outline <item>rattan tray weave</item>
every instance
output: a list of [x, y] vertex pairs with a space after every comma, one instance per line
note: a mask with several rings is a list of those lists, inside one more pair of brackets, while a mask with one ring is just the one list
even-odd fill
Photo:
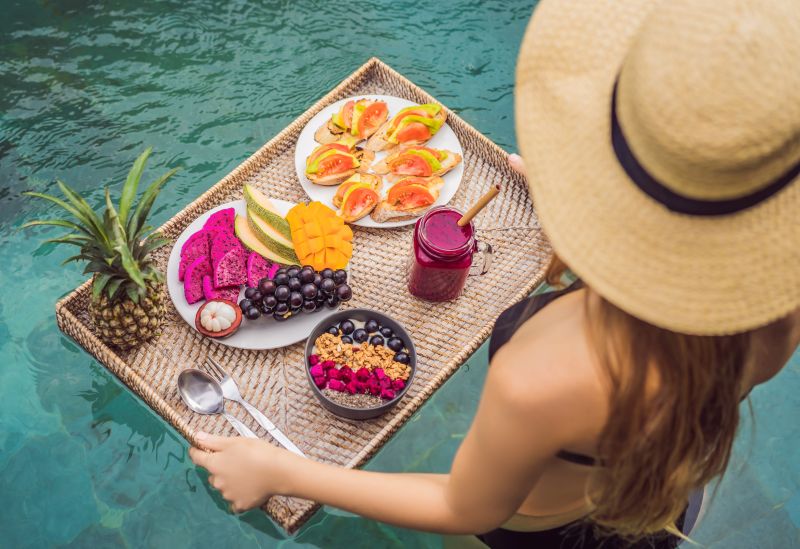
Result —
[[[56, 304], [57, 324], [191, 442], [197, 430], [233, 436], [234, 432], [220, 416], [201, 416], [188, 411], [176, 391], [177, 373], [187, 367], [199, 367], [207, 354], [231, 368], [245, 398], [259, 408], [312, 459], [348, 467], [361, 467], [466, 359], [488, 336], [495, 319], [505, 308], [527, 295], [540, 280], [551, 250], [537, 222], [524, 180], [507, 167], [506, 153], [448, 109], [448, 122], [464, 147], [464, 179], [451, 204], [464, 210], [495, 183], [503, 184], [502, 194], [476, 218], [477, 236], [494, 247], [494, 261], [488, 274], [470, 278], [463, 296], [450, 304], [431, 304], [411, 297], [405, 287], [405, 267], [411, 244], [412, 229], [354, 229], [354, 253], [350, 266], [354, 297], [348, 306], [372, 308], [387, 312], [402, 323], [414, 339], [418, 353], [418, 368], [415, 381], [403, 401], [385, 416], [364, 422], [350, 422], [331, 415], [318, 404], [306, 382], [302, 342], [279, 350], [257, 352], [232, 349], [201, 337], [169, 306], [161, 337], [130, 352], [118, 352], [105, 345], [95, 334], [87, 313], [90, 290], [88, 281]], [[242, 185], [249, 182], [273, 197], [291, 201], [307, 200], [294, 172], [295, 141], [308, 120], [327, 105], [344, 97], [366, 94], [390, 94], [418, 102], [435, 102], [434, 98], [374, 57], [362, 66], [234, 170], [161, 227], [164, 235], [174, 241], [185, 227], [200, 214], [224, 202], [242, 198]], [[271, 498], [263, 509], [290, 533], [303, 524], [319, 506], [314, 502], [280, 496]], [[229, 409], [265, 438], [270, 439], [235, 403]], [[166, 247], [157, 252], [158, 264], [165, 270], [170, 249]]]

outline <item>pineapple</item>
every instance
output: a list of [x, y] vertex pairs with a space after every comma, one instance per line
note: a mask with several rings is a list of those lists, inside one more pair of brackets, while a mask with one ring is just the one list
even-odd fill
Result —
[[65, 260], [64, 264], [74, 261], [86, 261], [85, 274], [93, 273], [89, 314], [101, 338], [107, 343], [121, 350], [127, 350], [157, 335], [164, 313], [163, 274], [157, 270], [151, 253], [168, 242], [145, 223], [155, 200], [165, 183], [178, 170], [174, 168], [153, 182], [142, 194], [137, 204], [134, 203], [142, 173], [151, 150], [147, 148], [134, 162], [123, 187], [117, 210], [111, 200], [108, 186], [105, 190], [105, 210], [95, 213], [86, 201], [65, 183], [58, 181], [58, 186], [68, 201], [46, 194], [30, 192], [24, 194], [53, 202], [71, 214], [75, 221], [57, 219], [29, 221], [24, 227], [47, 225], [63, 227], [72, 231], [64, 235], [47, 241], [62, 244], [71, 244], [79, 248], [79, 253]]

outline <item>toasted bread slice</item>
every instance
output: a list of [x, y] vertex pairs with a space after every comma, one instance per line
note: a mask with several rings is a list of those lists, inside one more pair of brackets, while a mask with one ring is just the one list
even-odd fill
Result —
[[[364, 147], [368, 150], [376, 151], [389, 150], [390, 154], [395, 152], [395, 147], [417, 146], [422, 145], [431, 139], [419, 140], [412, 140], [401, 143], [393, 143], [387, 140], [387, 133], [391, 126], [394, 117], [388, 120], [377, 130], [373, 136], [368, 139]], [[443, 125], [446, 118], [446, 114], [443, 108], [440, 112], [435, 115], [434, 119], [441, 119]]]
[[380, 194], [382, 187], [382, 178], [376, 175], [367, 173], [356, 173], [342, 183], [334, 196], [332, 200], [333, 204], [336, 208], [341, 208], [343, 197], [351, 183], [368, 183], [374, 190]]
[[[353, 121], [353, 108], [350, 108], [349, 113], [346, 118], [343, 115], [344, 106], [321, 126], [317, 130], [314, 136], [316, 141], [322, 144], [332, 143], [342, 138], [344, 135], [351, 136], [358, 141], [371, 137], [381, 126], [376, 127], [370, 131], [368, 129], [364, 135], [356, 136], [353, 135], [353, 129], [350, 127]], [[368, 107], [377, 103], [384, 106], [385, 112], [379, 121], [384, 121], [388, 116], [388, 109], [383, 101], [367, 99], [359, 99], [354, 101], [348, 101], [345, 105], [353, 104], [353, 106], [359, 105], [363, 107]], [[346, 127], [338, 126], [333, 120], [338, 114], [340, 123], [345, 124]]]
[[[374, 221], [381, 223], [388, 221], [403, 221], [416, 218], [422, 215], [433, 206], [433, 204], [414, 208], [404, 208], [400, 206], [390, 204], [387, 200], [382, 200], [371, 213], [371, 216]], [[424, 184], [434, 198], [434, 204], [438, 198], [445, 181], [441, 177], [435, 176], [425, 178], [421, 177], [414, 177], [415, 184]]]
[[350, 177], [357, 172], [357, 169], [351, 169], [343, 172], [320, 177], [315, 174], [306, 174], [306, 177], [313, 183], [325, 186], [332, 186], [337, 185]]
[[[399, 148], [394, 153], [387, 156], [381, 161], [373, 165], [372, 169], [375, 173], [382, 174], [387, 174], [391, 173], [390, 180], [395, 181], [408, 176], [408, 174], [394, 174], [389, 166], [392, 161], [408, 151], [419, 147], [404, 145]], [[441, 168], [432, 172], [431, 176], [443, 176], [457, 166], [463, 160], [460, 154], [450, 151], [439, 149], [437, 151], [446, 153], [445, 158], [439, 160]]]

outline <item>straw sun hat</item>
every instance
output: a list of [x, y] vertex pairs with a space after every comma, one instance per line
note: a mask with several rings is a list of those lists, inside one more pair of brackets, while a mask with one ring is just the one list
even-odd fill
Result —
[[719, 335], [752, 329], [789, 314], [800, 305], [800, 6], [793, 0], [577, 0], [570, 2], [545, 0], [538, 5], [523, 41], [517, 68], [515, 105], [518, 141], [526, 164], [533, 201], [545, 230], [559, 256], [595, 291], [628, 313], [660, 327], [688, 334]]

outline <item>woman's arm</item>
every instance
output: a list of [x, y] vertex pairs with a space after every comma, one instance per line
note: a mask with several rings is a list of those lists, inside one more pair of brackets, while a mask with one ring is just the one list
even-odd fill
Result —
[[539, 364], [548, 365], [558, 358], [550, 356], [545, 360], [535, 354], [514, 352], [508, 345], [498, 353], [490, 369], [474, 421], [456, 454], [450, 475], [383, 473], [347, 469], [302, 458], [259, 440], [204, 435], [199, 438], [213, 453], [191, 448], [190, 454], [195, 463], [209, 470], [211, 484], [231, 502], [234, 510], [245, 510], [259, 505], [273, 494], [297, 496], [340, 508], [373, 519], [409, 528], [447, 533], [480, 533], [499, 526], [517, 510], [528, 494], [547, 461], [572, 434], [564, 421], [564, 376], [554, 376]]

